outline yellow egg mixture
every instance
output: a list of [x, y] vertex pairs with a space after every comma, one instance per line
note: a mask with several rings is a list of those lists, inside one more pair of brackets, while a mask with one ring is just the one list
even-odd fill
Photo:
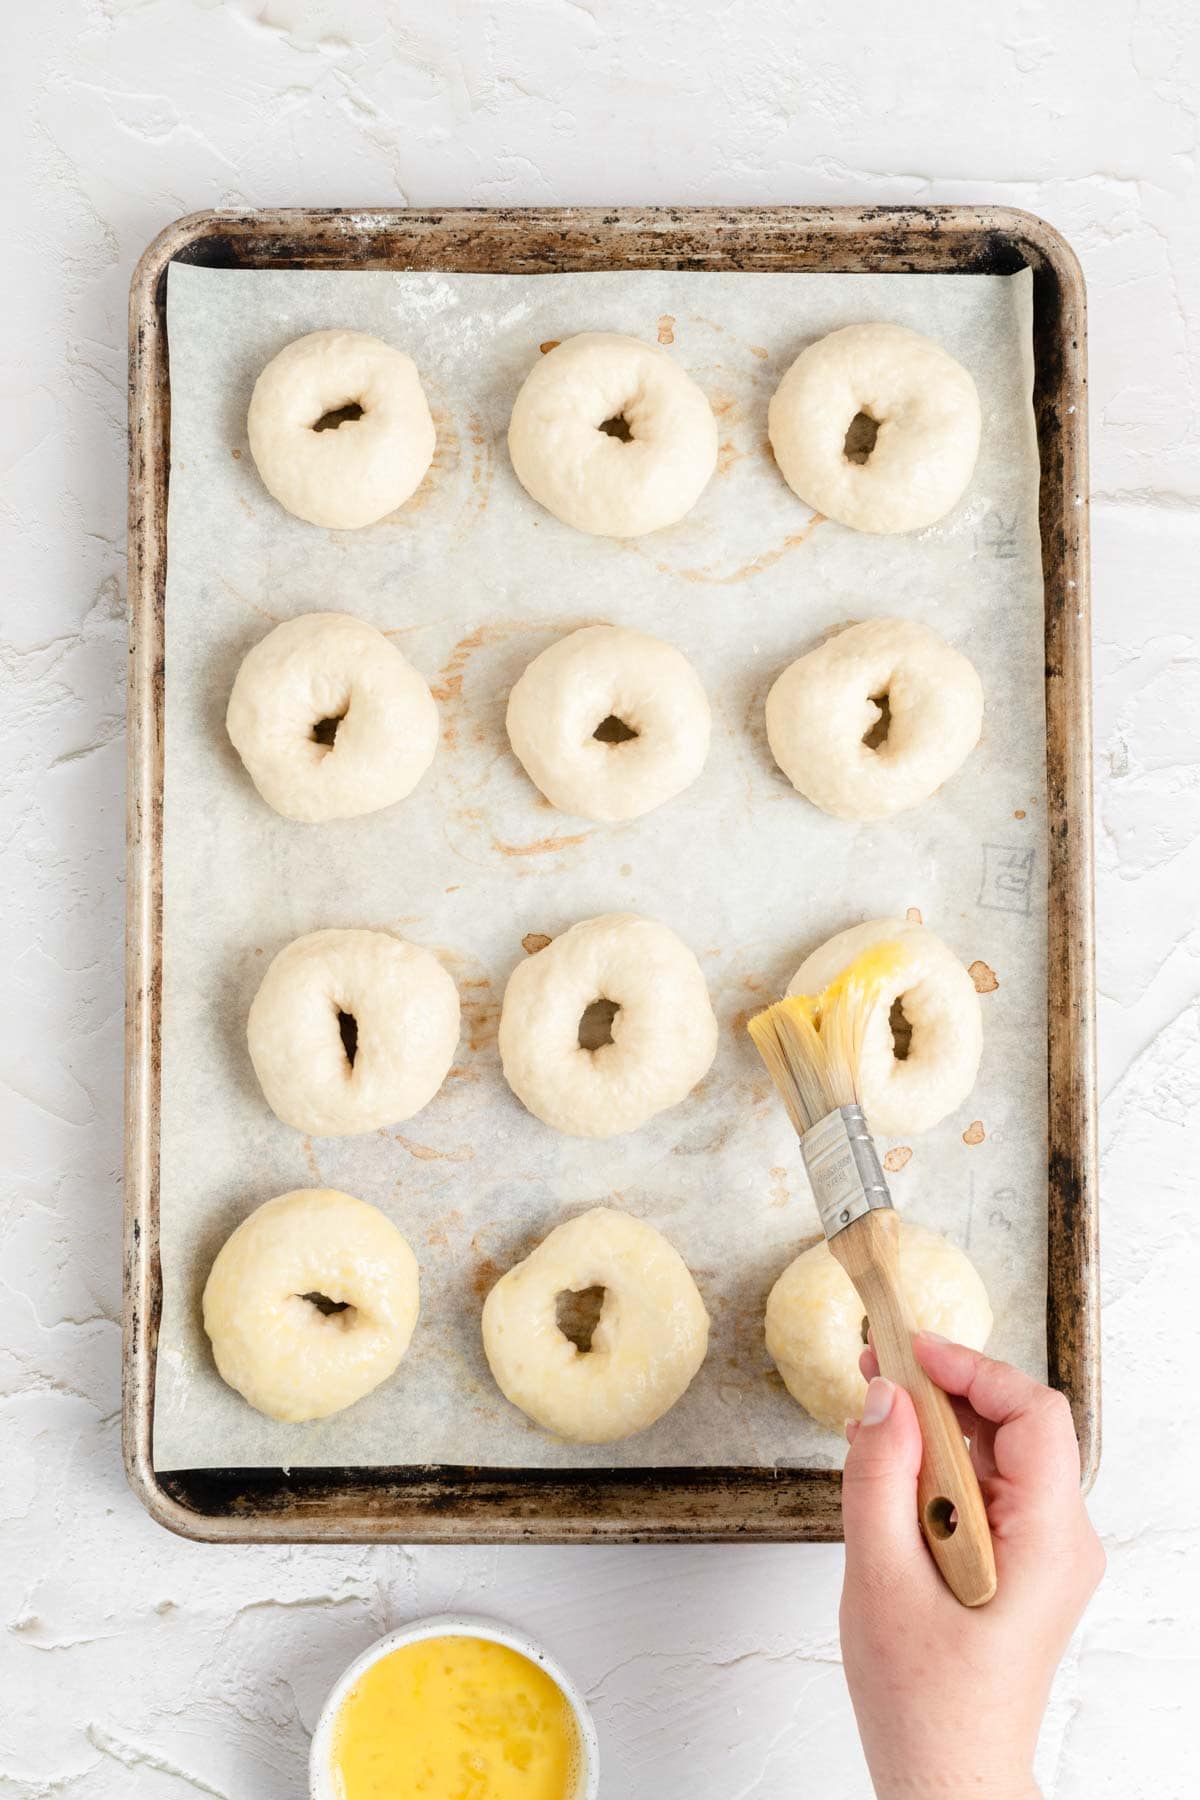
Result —
[[554, 1681], [528, 1658], [501, 1644], [473, 1637], [442, 1637], [405, 1645], [373, 1664], [352, 1688], [340, 1711], [334, 1736], [333, 1771], [341, 1800], [571, 1800], [579, 1775], [579, 1737], [570, 1705]]

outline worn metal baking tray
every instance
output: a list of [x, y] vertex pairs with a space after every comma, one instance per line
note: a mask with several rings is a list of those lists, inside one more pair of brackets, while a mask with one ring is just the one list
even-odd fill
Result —
[[1099, 1457], [1099, 1365], [1091, 809], [1085, 298], [1081, 269], [1067, 243], [1044, 221], [1015, 209], [984, 207], [788, 207], [759, 209], [313, 210], [214, 211], [182, 218], [154, 239], [135, 270], [130, 296], [129, 607], [130, 611], [123, 1438], [129, 1482], [157, 1521], [191, 1538], [214, 1541], [469, 1541], [834, 1540], [840, 1537], [840, 1477], [836, 1471], [726, 1467], [562, 1471], [447, 1467], [154, 1470], [151, 1452], [161, 1282], [158, 1237], [163, 801], [164, 624], [171, 405], [165, 281], [171, 260], [228, 268], [433, 269], [482, 272], [645, 269], [873, 272], [1033, 273], [1036, 423], [1041, 457], [1040, 519], [1045, 591], [1049, 933], [1047, 1074], [1049, 1105], [1047, 1350], [1050, 1380], [1069, 1396], [1080, 1438], [1083, 1483], [1093, 1480]]

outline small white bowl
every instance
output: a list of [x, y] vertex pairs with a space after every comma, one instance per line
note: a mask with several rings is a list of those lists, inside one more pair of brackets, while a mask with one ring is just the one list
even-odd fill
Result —
[[370, 1666], [399, 1648], [434, 1637], [469, 1637], [499, 1643], [521, 1654], [545, 1672], [563, 1693], [572, 1711], [578, 1735], [581, 1761], [576, 1789], [568, 1800], [597, 1800], [599, 1789], [599, 1750], [595, 1728], [583, 1696], [562, 1666], [534, 1641], [512, 1627], [487, 1618], [472, 1615], [442, 1614], [418, 1619], [378, 1640], [349, 1665], [328, 1695], [315, 1728], [310, 1749], [309, 1782], [310, 1800], [339, 1800], [333, 1777], [332, 1753], [336, 1720], [351, 1689]]

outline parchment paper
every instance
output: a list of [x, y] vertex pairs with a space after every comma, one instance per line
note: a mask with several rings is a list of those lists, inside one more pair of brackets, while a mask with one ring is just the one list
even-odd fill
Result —
[[[1044, 742], [1042, 620], [1029, 276], [618, 273], [530, 276], [215, 271], [172, 265], [169, 282], [172, 449], [167, 600], [161, 1234], [164, 1293], [154, 1425], [157, 1467], [441, 1463], [492, 1465], [840, 1464], [844, 1447], [793, 1404], [766, 1357], [761, 1321], [770, 1284], [818, 1225], [794, 1140], [742, 1026], [749, 1012], [778, 995], [808, 949], [855, 920], [917, 909], [967, 963], [985, 964], [984, 1063], [969, 1103], [931, 1134], [887, 1143], [895, 1202], [967, 1248], [992, 1296], [996, 1353], [1043, 1373], [1046, 1215]], [[481, 1350], [479, 1306], [491, 1282], [562, 1219], [600, 1201], [626, 1208], [663, 1229], [695, 1273], [714, 1325], [706, 1363], [682, 1401], [650, 1431], [618, 1446], [580, 1449], [549, 1438], [501, 1398]], [[422, 1319], [399, 1372], [359, 1405], [323, 1423], [292, 1427], [263, 1419], [218, 1379], [200, 1321], [199, 1297], [213, 1257], [231, 1228], [270, 1195], [314, 1183], [343, 1188], [384, 1208], [421, 1261]], [[495, 1036], [504, 981], [531, 943], [589, 915], [626, 909], [665, 920], [700, 956], [722, 1029], [718, 1060], [697, 1093], [635, 1134], [597, 1143], [561, 1137], [525, 1112], [502, 1081]], [[465, 1012], [461, 1053], [441, 1093], [408, 1124], [362, 1137], [311, 1142], [276, 1120], [260, 1095], [245, 1048], [245, 1014], [270, 957], [296, 935], [328, 926], [387, 927], [437, 951], [459, 984]], [[766, 445], [766, 403], [799, 348], [834, 327], [865, 319], [895, 320], [928, 332], [968, 366], [984, 401], [983, 452], [965, 499], [944, 524], [914, 536], [874, 538], [814, 518], [783, 484]], [[444, 734], [435, 765], [408, 801], [364, 819], [304, 827], [277, 817], [258, 797], [226, 738], [223, 709], [241, 657], [276, 622], [320, 607], [348, 610], [387, 630], [433, 686]], [[794, 793], [766, 748], [762, 704], [774, 676], [835, 624], [890, 613], [927, 622], [976, 661], [988, 708], [982, 745], [939, 797], [891, 822], [860, 827], [827, 818]], [[523, 494], [509, 466], [504, 436], [513, 396], [542, 345], [591, 328], [662, 340], [708, 393], [721, 425], [720, 471], [686, 521], [634, 544], [595, 539], [561, 525]], [[715, 712], [711, 758], [701, 780], [670, 804], [626, 826], [596, 826], [549, 809], [509, 752], [503, 721], [508, 688], [535, 653], [576, 626], [594, 620], [640, 626], [680, 646], [704, 679]], [[262, 489], [245, 441], [245, 412], [256, 373], [291, 338], [340, 325], [400, 343], [416, 358], [439, 428], [435, 465], [412, 503], [374, 529], [330, 533], [287, 516]]]

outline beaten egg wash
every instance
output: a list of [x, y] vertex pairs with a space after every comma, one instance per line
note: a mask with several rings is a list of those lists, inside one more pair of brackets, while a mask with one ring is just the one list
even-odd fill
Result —
[[351, 1690], [341, 1708], [334, 1736], [333, 1769], [339, 1800], [570, 1800], [579, 1780], [579, 1738], [570, 1704], [554, 1681], [528, 1658], [500, 1643], [470, 1636], [425, 1639], [399, 1648], [373, 1664]]

